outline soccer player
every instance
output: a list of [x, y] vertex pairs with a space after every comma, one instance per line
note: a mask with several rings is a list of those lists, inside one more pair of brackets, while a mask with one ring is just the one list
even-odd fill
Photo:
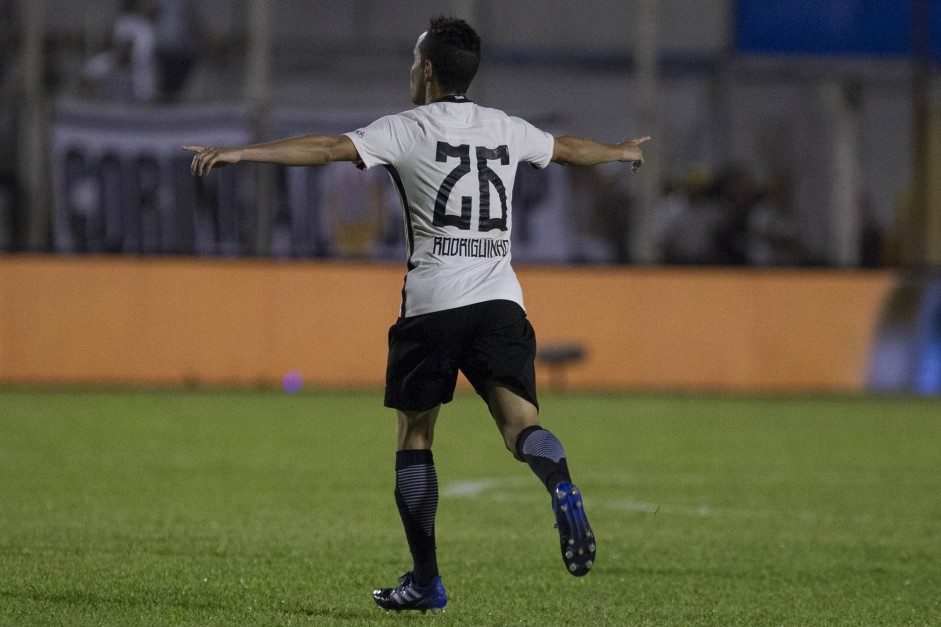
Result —
[[521, 289], [511, 265], [512, 192], [517, 165], [526, 162], [540, 169], [551, 163], [588, 165], [617, 161], [631, 163], [635, 172], [644, 159], [640, 146], [648, 137], [607, 144], [571, 135], [554, 137], [523, 120], [474, 103], [465, 95], [480, 63], [480, 37], [463, 19], [439, 17], [417, 38], [410, 74], [411, 98], [416, 107], [340, 136], [310, 135], [236, 148], [184, 146], [194, 152], [192, 173], [205, 176], [214, 167], [246, 160], [305, 167], [349, 160], [364, 168], [383, 166], [389, 171], [403, 203], [407, 246], [407, 266], [398, 321], [390, 328], [384, 405], [396, 409], [398, 421], [394, 495], [413, 560], [412, 569], [400, 578], [400, 586], [373, 591], [374, 603], [387, 610], [441, 611], [447, 601], [436, 560], [435, 529], [439, 490], [431, 447], [440, 406], [452, 399], [459, 369], [486, 403], [511, 455], [528, 465], [548, 490], [557, 524], [565, 569], [577, 577], [588, 573], [595, 559], [596, 541], [585, 515], [581, 494], [570, 478], [564, 447], [552, 433], [540, 426], [535, 385], [535, 335], [524, 310]]

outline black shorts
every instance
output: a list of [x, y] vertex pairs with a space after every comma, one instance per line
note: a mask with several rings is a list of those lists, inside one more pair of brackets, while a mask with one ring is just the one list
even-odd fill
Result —
[[463, 373], [479, 395], [487, 402], [487, 384], [491, 382], [502, 385], [537, 406], [534, 362], [536, 350], [535, 333], [522, 308], [512, 301], [494, 300], [422, 315], [399, 319], [389, 330], [389, 351], [386, 377], [385, 406], [406, 411], [424, 411], [452, 400], [459, 370]]

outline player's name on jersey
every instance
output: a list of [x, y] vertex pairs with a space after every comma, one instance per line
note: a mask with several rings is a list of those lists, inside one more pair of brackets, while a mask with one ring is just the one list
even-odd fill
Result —
[[454, 256], [478, 258], [486, 258], [505, 257], [509, 252], [510, 244], [509, 240], [499, 240], [483, 238], [458, 238], [434, 236], [432, 254], [442, 256]]

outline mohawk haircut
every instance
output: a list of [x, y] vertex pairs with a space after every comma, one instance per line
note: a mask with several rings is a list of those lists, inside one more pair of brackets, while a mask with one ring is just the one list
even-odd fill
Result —
[[457, 18], [440, 16], [431, 19], [429, 27], [420, 47], [422, 58], [430, 61], [435, 71], [439, 85], [444, 90], [464, 94], [467, 90], [479, 67], [481, 41], [477, 32], [466, 21]]

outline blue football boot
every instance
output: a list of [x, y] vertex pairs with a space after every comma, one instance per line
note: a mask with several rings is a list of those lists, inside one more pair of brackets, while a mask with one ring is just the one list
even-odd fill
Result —
[[447, 596], [439, 575], [427, 587], [420, 587], [412, 581], [412, 573], [408, 572], [399, 578], [400, 585], [394, 588], [377, 589], [373, 593], [374, 602], [381, 608], [387, 611], [419, 610], [423, 613], [430, 611], [434, 614], [442, 611], [447, 603]]
[[581, 495], [577, 487], [568, 482], [561, 482], [552, 493], [552, 505], [557, 521], [557, 528], [559, 532], [562, 557], [568, 571], [575, 576], [582, 576], [588, 573], [595, 561], [596, 545], [594, 535], [588, 523]]

